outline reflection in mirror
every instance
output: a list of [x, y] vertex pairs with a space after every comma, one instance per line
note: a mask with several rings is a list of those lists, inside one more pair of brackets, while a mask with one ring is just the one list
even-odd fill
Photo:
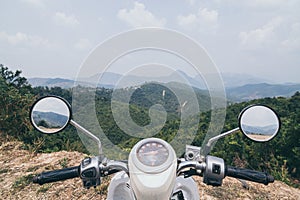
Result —
[[275, 137], [279, 130], [280, 126], [280, 121], [276, 113], [271, 109], [265, 106], [256, 105], [247, 108], [241, 113], [239, 121], [241, 131], [249, 138], [255, 141], [261, 142], [265, 142], [270, 140], [274, 137]]
[[62, 99], [58, 97], [49, 96], [41, 99], [36, 102], [33, 106], [31, 112], [31, 121], [34, 127], [41, 132], [49, 134], [56, 133], [64, 129], [67, 125], [70, 119], [71, 115], [71, 113], [69, 105]]

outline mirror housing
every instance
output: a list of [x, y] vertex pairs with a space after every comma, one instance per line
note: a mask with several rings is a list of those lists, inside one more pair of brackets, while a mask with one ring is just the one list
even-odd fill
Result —
[[30, 115], [30, 121], [34, 128], [40, 132], [47, 134], [52, 134], [57, 133], [65, 129], [66, 127], [69, 123], [70, 122], [72, 113], [71, 112], [71, 108], [68, 102], [64, 99], [60, 97], [56, 96], [47, 96], [39, 99], [35, 102], [31, 108]]
[[71, 118], [72, 116], [71, 107], [69, 103], [64, 99], [60, 97], [56, 96], [46, 96], [39, 99], [35, 102], [31, 108], [30, 115], [30, 121], [34, 128], [40, 132], [47, 134], [52, 134], [57, 133], [65, 129], [69, 123], [79, 130], [85, 135], [90, 138], [97, 143], [99, 154], [99, 156], [103, 156], [102, 145], [100, 139], [96, 136], [77, 123]]
[[265, 142], [269, 141], [275, 137], [278, 133], [280, 129], [280, 120], [277, 114], [274, 110], [269, 107], [262, 105], [252, 105], [248, 107], [247, 107], [240, 113], [239, 118], [239, 127], [245, 136], [254, 141], [259, 142]]

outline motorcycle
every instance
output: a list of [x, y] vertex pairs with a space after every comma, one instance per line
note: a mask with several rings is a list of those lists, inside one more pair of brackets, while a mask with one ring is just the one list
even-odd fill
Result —
[[251, 181], [267, 185], [274, 182], [274, 178], [268, 173], [226, 165], [222, 158], [208, 155], [213, 145], [217, 140], [226, 136], [240, 131], [248, 138], [257, 142], [266, 142], [274, 138], [280, 130], [280, 120], [277, 114], [269, 107], [262, 105], [253, 105], [245, 108], [239, 115], [239, 127], [211, 138], [210, 138], [202, 150], [199, 146], [186, 145], [185, 153], [183, 157], [177, 158], [175, 151], [169, 143], [159, 138], [147, 138], [140, 141], [131, 149], [128, 160], [111, 160], [102, 154], [102, 147], [100, 139], [72, 119], [72, 114], [71, 107], [67, 101], [60, 97], [54, 96], [46, 96], [36, 101], [32, 107], [30, 117], [32, 125], [40, 132], [48, 134], [54, 134], [63, 130], [69, 123], [81, 131], [88, 137], [97, 143], [99, 150], [99, 155], [94, 157], [89, 157], [82, 160], [79, 166], [52, 171], [44, 172], [34, 177], [33, 182], [41, 185], [47, 183], [80, 177], [85, 188], [95, 187], [101, 184], [101, 178], [114, 174], [109, 185], [107, 197], [108, 200], [121, 200], [119, 199], [132, 200], [168, 199], [175, 200], [196, 200], [200, 199], [197, 185], [191, 176], [203, 176], [203, 182], [208, 185], [217, 186], [221, 186], [223, 179], [227, 176], [239, 179]]

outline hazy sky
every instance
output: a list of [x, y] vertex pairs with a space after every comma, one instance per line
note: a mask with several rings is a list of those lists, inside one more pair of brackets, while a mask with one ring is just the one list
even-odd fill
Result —
[[256, 127], [262, 127], [279, 125], [279, 122], [277, 117], [274, 113], [273, 111], [266, 107], [260, 106], [254, 106], [244, 112], [241, 119], [242, 122], [241, 123], [245, 125]]
[[300, 0], [200, 0], [130, 1], [126, 0], [118, 1], [108, 1], [92, 0], [88, 1], [68, 0], [0, 0], [0, 62], [13, 70], [21, 69], [25, 77], [57, 77], [70, 78], [75, 77], [81, 64], [88, 55], [99, 43], [112, 36], [124, 31], [139, 27], [150, 26], [162, 27], [175, 30], [184, 33], [202, 44], [216, 64], [221, 72], [247, 73], [268, 79], [283, 82], [300, 82]]
[[70, 112], [70, 111], [67, 105], [59, 99], [57, 98], [45, 98], [41, 100], [36, 104], [35, 103], [34, 111], [47, 112], [52, 112], [66, 116], [69, 116]]

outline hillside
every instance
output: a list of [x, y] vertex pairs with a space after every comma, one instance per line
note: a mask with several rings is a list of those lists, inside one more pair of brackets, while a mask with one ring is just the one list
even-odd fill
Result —
[[288, 97], [292, 96], [295, 92], [300, 91], [300, 84], [273, 84], [263, 83], [260, 83], [256, 84], [247, 84], [242, 86], [229, 88], [226, 89], [227, 96], [230, 100], [238, 102], [247, 101], [255, 99], [259, 99], [267, 97], [276, 97], [280, 96], [284, 97]]
[[53, 87], [70, 88], [74, 86], [74, 81], [69, 79], [57, 78], [32, 78], [28, 80], [30, 81], [30, 83], [33, 87], [42, 86], [46, 86], [50, 88]]
[[47, 121], [48, 124], [46, 125], [49, 127], [60, 127], [64, 126], [67, 121], [68, 121], [68, 117], [63, 115], [52, 112], [46, 112], [34, 111], [32, 117], [35, 122], [39, 125], [42, 121]]
[[[0, 193], [1, 199], [86, 199], [105, 199], [109, 180], [107, 179], [103, 181], [102, 185], [94, 189], [87, 190], [82, 187], [81, 181], [79, 178], [62, 182], [47, 184], [42, 186], [32, 184], [30, 180], [34, 174], [38, 174], [45, 170], [61, 169], [59, 168], [78, 165], [81, 159], [83, 159], [86, 155], [76, 152], [70, 152], [62, 151], [48, 154], [46, 153], [40, 153], [36, 154], [22, 149], [22, 143], [13, 141], [8, 142], [2, 142], [0, 148], [0, 181], [1, 179]], [[200, 199], [276, 199], [285, 199], [296, 200], [300, 198], [300, 189], [296, 189], [288, 186], [282, 182], [276, 181], [268, 186], [249, 182], [249, 189], [244, 189], [238, 180], [231, 178], [225, 178], [222, 187], [213, 187], [203, 184], [201, 176], [195, 178], [199, 186], [199, 192], [202, 198]]]

